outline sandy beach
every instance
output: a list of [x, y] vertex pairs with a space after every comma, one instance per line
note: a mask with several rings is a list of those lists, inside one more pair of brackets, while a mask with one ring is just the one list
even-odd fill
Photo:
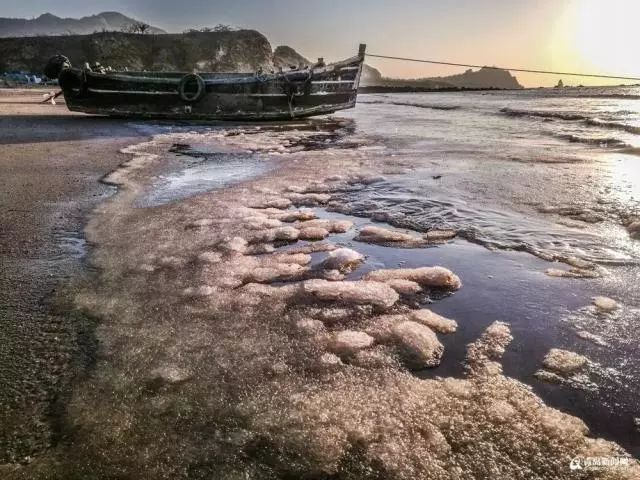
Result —
[[[517, 251], [504, 257], [457, 238], [457, 231], [441, 227], [421, 231], [397, 227], [381, 212], [351, 217], [352, 195], [373, 191], [390, 176], [410, 173], [413, 166], [385, 153], [347, 119], [322, 119], [285, 125], [155, 125], [153, 137], [119, 121], [70, 115], [61, 106], [35, 105], [38, 94], [3, 97], [0, 130], [5, 145], [0, 165], [3, 201], [2, 272], [5, 331], [11, 332], [0, 361], [10, 398], [1, 398], [4, 418], [2, 472], [9, 478], [362, 478], [631, 479], [640, 474], [634, 460], [617, 443], [594, 436], [583, 420], [547, 405], [530, 386], [511, 376], [514, 351], [525, 334], [517, 319], [489, 316], [476, 298], [466, 296], [489, 277], [504, 275], [507, 286], [521, 274], [544, 295], [556, 287], [544, 273], [546, 260]], [[593, 366], [584, 356], [558, 348], [544, 357], [543, 374], [561, 384], [586, 378]], [[617, 468], [574, 472], [568, 467], [572, 458], [620, 458]], [[225, 180], [197, 184], [209, 168]], [[483, 324], [465, 324], [478, 308]]]
[[3, 336], [0, 360], [0, 463], [21, 462], [51, 446], [58, 406], [68, 394], [70, 378], [79, 354], [92, 346], [83, 344], [87, 339], [86, 325], [74, 324], [67, 315], [56, 315], [56, 293], [75, 275], [82, 272], [85, 250], [82, 232], [88, 213], [112, 191], [109, 187], [100, 183], [99, 179], [127, 159], [118, 152], [120, 148], [135, 141], [140, 135], [120, 123], [101, 119], [87, 119], [70, 114], [63, 105], [38, 104], [47, 90], [29, 90], [0, 90], [0, 186], [1, 204], [0, 219], [0, 314]]

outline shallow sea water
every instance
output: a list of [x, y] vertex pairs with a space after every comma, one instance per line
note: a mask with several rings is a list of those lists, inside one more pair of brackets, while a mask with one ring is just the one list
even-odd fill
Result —
[[[640, 435], [633, 421], [640, 416], [640, 358], [636, 338], [640, 320], [640, 241], [631, 239], [622, 225], [623, 218], [640, 212], [640, 100], [640, 89], [574, 89], [563, 91], [432, 94], [363, 95], [357, 108], [335, 116], [343, 121], [337, 131], [334, 122], [313, 121], [282, 129], [282, 138], [298, 128], [318, 130], [317, 136], [303, 145], [293, 141], [286, 146], [297, 151], [326, 149], [338, 156], [342, 148], [365, 148], [390, 171], [383, 181], [338, 193], [335, 198], [343, 213], [319, 211], [320, 216], [347, 217], [360, 226], [382, 218], [390, 225], [421, 231], [443, 227], [457, 229], [459, 237], [446, 245], [417, 249], [381, 247], [353, 241], [354, 232], [331, 238], [368, 256], [365, 265], [351, 275], [356, 279], [368, 270], [383, 267], [441, 265], [450, 268], [461, 277], [465, 287], [450, 297], [437, 299], [428, 307], [459, 322], [458, 333], [440, 337], [446, 349], [441, 366], [418, 374], [424, 376], [461, 376], [466, 344], [476, 339], [487, 326], [497, 320], [511, 323], [514, 339], [504, 358], [505, 373], [531, 386], [548, 404], [582, 418], [596, 435], [615, 440], [640, 458]], [[160, 174], [137, 204], [141, 207], [159, 205], [249, 179], [268, 171], [270, 162], [252, 150], [240, 155], [221, 152], [204, 136], [198, 140], [198, 132], [210, 132], [210, 127], [193, 127], [194, 143], [173, 148], [171, 169]], [[533, 376], [550, 348], [565, 348], [587, 356], [591, 361], [588, 385], [558, 385], [541, 382]], [[547, 268], [567, 269], [566, 257], [592, 262], [604, 273], [597, 279], [551, 278], [544, 273]], [[590, 303], [594, 295], [607, 295], [621, 302], [621, 311], [609, 316], [597, 315]], [[586, 330], [603, 338], [608, 346], [597, 345], [576, 336], [577, 330]], [[247, 132], [259, 132], [261, 127], [247, 126]]]

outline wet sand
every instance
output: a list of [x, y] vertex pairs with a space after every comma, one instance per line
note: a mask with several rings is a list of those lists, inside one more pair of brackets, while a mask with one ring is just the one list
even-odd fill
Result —
[[98, 181], [127, 158], [117, 151], [124, 146], [140, 140], [140, 135], [120, 122], [69, 114], [64, 105], [37, 104], [42, 98], [43, 90], [0, 90], [0, 286], [0, 328], [2, 335], [0, 350], [0, 463], [24, 461], [48, 448], [54, 440], [59, 407], [68, 393], [68, 384], [80, 354], [91, 347], [90, 325], [59, 312], [62, 306], [56, 304], [56, 293], [72, 277], [82, 272], [85, 249], [82, 231], [88, 213], [114, 190]]

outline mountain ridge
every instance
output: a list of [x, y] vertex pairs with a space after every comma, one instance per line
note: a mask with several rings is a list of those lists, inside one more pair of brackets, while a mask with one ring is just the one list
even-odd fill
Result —
[[[62, 18], [48, 12], [32, 19], [0, 17], [0, 38], [19, 37], [50, 36], [75, 35], [89, 34], [102, 31], [120, 31], [140, 22], [119, 12], [111, 11], [106, 11], [94, 15], [77, 18]], [[158, 27], [150, 26], [148, 33], [167, 33]]]

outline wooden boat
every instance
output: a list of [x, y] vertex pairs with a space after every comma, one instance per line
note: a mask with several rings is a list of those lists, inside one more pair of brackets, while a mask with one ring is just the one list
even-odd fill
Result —
[[66, 57], [57, 56], [50, 60], [44, 73], [51, 78], [58, 78], [69, 110], [91, 114], [125, 117], [189, 119], [204, 120], [282, 120], [327, 114], [355, 106], [366, 46], [361, 45], [357, 56], [335, 63], [325, 65], [321, 58], [314, 66], [273, 73], [199, 73], [114, 71], [102, 68], [73, 68]]

